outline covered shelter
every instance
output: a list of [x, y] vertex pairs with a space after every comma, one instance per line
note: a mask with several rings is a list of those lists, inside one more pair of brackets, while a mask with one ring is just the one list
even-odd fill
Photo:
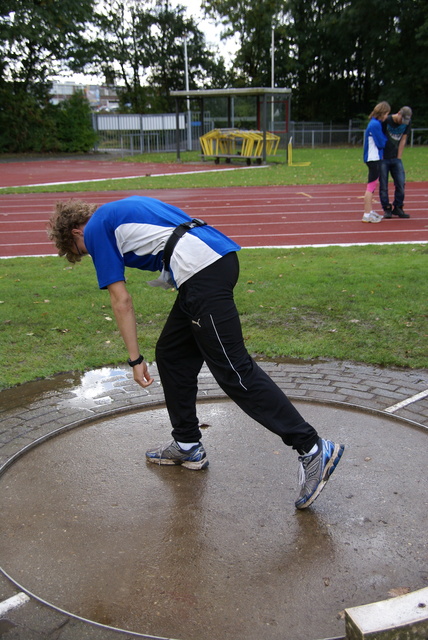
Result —
[[232, 98], [240, 96], [254, 97], [256, 101], [257, 121], [257, 125], [263, 136], [263, 140], [261, 158], [262, 162], [266, 163], [267, 149], [266, 139], [267, 129], [267, 121], [268, 101], [272, 102], [276, 98], [286, 102], [286, 113], [285, 120], [286, 132], [288, 132], [288, 125], [290, 117], [291, 89], [287, 88], [256, 88], [241, 88], [194, 90], [185, 90], [171, 91], [170, 96], [175, 97], [176, 105], [176, 128], [177, 160], [180, 160], [180, 133], [179, 128], [180, 108], [180, 104], [183, 99], [189, 100], [194, 98], [199, 102], [201, 115], [201, 120], [204, 124], [204, 117], [206, 101], [210, 98], [216, 98], [223, 97], [227, 98], [227, 109], [228, 127], [232, 126], [231, 120], [232, 114]]

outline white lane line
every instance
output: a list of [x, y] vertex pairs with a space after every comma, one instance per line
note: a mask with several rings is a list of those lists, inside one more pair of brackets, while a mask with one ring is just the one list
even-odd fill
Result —
[[230, 171], [245, 169], [259, 169], [268, 168], [268, 165], [258, 165], [256, 166], [247, 166], [219, 169], [213, 169], [199, 170], [169, 173], [148, 174], [124, 176], [106, 177], [91, 179], [82, 179], [71, 181], [50, 182], [46, 183], [28, 184], [8, 186], [0, 186], [0, 189], [17, 188], [35, 187], [52, 186], [85, 183], [89, 183], [105, 181], [124, 180], [138, 179], [150, 177], [149, 178], [175, 176], [179, 176]]
[[29, 601], [30, 599], [28, 595], [22, 592], [21, 592], [1, 602], [0, 603], [0, 616], [3, 616], [5, 613], [22, 605]]
[[393, 413], [398, 410], [406, 406], [424, 398], [428, 396], [428, 389], [421, 392], [402, 401], [385, 409], [384, 411], [389, 413]]

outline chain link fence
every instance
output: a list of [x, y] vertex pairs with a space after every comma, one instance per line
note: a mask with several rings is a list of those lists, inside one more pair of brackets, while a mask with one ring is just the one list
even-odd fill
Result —
[[[199, 137], [215, 128], [228, 127], [227, 118], [212, 118], [206, 112], [203, 126], [198, 112], [186, 112], [178, 115], [178, 129], [176, 114], [143, 115], [133, 114], [93, 114], [93, 126], [98, 135], [96, 150], [119, 153], [125, 155], [159, 152], [175, 152], [177, 148], [177, 136], [179, 136], [180, 150], [200, 150]], [[292, 137], [294, 147], [307, 147], [362, 146], [366, 124], [350, 120], [347, 126], [335, 125], [327, 125], [317, 122], [290, 122], [287, 129], [285, 121], [272, 121], [268, 123], [268, 130], [281, 137], [280, 147], [285, 148]], [[411, 130], [409, 144], [413, 146], [418, 145], [428, 145], [428, 128], [416, 128]], [[247, 117], [244, 121], [236, 122], [232, 126], [247, 130], [257, 130], [256, 118]]]

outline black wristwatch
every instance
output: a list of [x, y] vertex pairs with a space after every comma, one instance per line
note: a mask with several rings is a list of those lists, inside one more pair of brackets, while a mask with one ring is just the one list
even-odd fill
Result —
[[135, 360], [128, 359], [127, 363], [128, 361], [129, 366], [133, 367], [142, 363], [144, 359], [144, 356], [140, 354], [138, 358]]

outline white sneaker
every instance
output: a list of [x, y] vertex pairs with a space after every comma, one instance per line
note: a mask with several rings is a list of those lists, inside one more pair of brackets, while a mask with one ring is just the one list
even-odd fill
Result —
[[382, 221], [383, 218], [384, 217], [374, 211], [369, 212], [371, 213], [364, 213], [362, 220], [362, 222], [369, 223], [378, 223]]

